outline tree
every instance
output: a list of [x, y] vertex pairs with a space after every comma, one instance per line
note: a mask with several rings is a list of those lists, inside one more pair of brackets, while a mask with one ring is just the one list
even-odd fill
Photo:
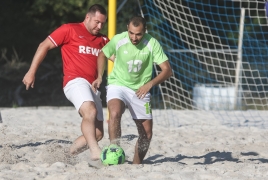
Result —
[[[0, 2], [0, 22], [1, 26], [0, 31], [1, 36], [0, 41], [0, 52], [2, 53], [0, 57], [0, 106], [18, 106], [59, 105], [70, 105], [62, 92], [62, 65], [60, 52], [59, 48], [54, 49], [49, 52], [40, 67], [36, 75], [36, 79], [35, 88], [29, 91], [25, 91], [21, 81], [31, 62], [34, 54], [38, 46], [51, 32], [64, 23], [73, 22], [82, 22], [89, 7], [97, 2], [94, 0], [59, 0], [55, 1], [51, 0], [8, 0]], [[117, 32], [119, 33], [126, 30], [126, 24], [129, 17], [133, 14], [139, 12], [137, 1], [128, 1], [117, 15]], [[97, 3], [102, 4], [107, 10], [108, 4], [108, 0], [98, 0]], [[108, 27], [107, 22], [102, 32], [107, 35]], [[117, 1], [118, 7], [124, 0], [118, 1]]]

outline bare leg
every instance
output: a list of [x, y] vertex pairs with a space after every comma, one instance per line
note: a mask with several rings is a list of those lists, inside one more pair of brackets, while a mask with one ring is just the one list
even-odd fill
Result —
[[72, 155], [76, 155], [88, 149], [87, 143], [85, 137], [82, 135], [78, 137], [73, 143], [70, 148], [70, 154]]
[[152, 136], [153, 132], [152, 131], [153, 124], [153, 120], [135, 120], [136, 125], [138, 130], [139, 136], [139, 137], [136, 143], [135, 147], [135, 151], [133, 160], [133, 164], [141, 164], [147, 152], [148, 151]]
[[71, 154], [76, 154], [84, 150], [85, 150], [86, 146], [87, 144], [90, 150], [90, 156], [92, 160], [97, 160], [100, 158], [101, 150], [97, 142], [99, 140], [103, 137], [103, 122], [97, 121], [96, 122], [97, 111], [94, 103], [89, 101], [83, 103], [79, 111], [82, 117], [81, 130], [82, 130], [83, 136], [78, 137], [73, 144], [70, 149]]
[[[72, 155], [76, 155], [83, 152], [84, 151], [88, 149], [87, 142], [84, 136], [82, 135], [78, 137], [73, 143], [70, 148], [70, 154]], [[103, 121], [101, 121], [95, 120], [96, 132], [96, 140], [99, 141], [102, 139], [103, 135]]]
[[124, 111], [125, 105], [122, 100], [117, 99], [113, 99], [108, 102], [109, 116], [108, 130], [109, 134], [110, 143], [113, 144], [118, 144], [119, 146], [119, 139], [121, 136], [121, 120], [122, 114]]

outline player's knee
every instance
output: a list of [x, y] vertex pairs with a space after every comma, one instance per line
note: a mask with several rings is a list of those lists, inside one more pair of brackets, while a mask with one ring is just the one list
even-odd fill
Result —
[[83, 117], [82, 115], [83, 120], [95, 121], [97, 114], [97, 110], [93, 110], [87, 113], [84, 113]]
[[97, 115], [97, 110], [96, 108], [92, 108], [86, 107], [85, 105], [81, 107], [79, 111], [79, 113], [83, 119], [94, 119], [94, 121]]
[[148, 131], [150, 132], [145, 132], [144, 134], [140, 134], [140, 138], [144, 139], [145, 140], [151, 141], [153, 133], [151, 132], [153, 131]]
[[152, 138], [153, 133], [150, 131], [151, 132], [146, 132], [146, 138], [150, 141]]
[[110, 114], [110, 120], [112, 121], [109, 121], [109, 123], [113, 121], [116, 121], [121, 119], [122, 114], [118, 111], [112, 111], [114, 112], [109, 112]]

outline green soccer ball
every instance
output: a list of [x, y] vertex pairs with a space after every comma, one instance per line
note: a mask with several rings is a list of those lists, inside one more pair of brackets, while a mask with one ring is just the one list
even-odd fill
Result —
[[112, 145], [107, 146], [102, 149], [101, 156], [101, 160], [104, 165], [114, 165], [123, 164], [125, 161], [125, 155], [124, 150], [119, 146], [114, 144], [110, 144]]

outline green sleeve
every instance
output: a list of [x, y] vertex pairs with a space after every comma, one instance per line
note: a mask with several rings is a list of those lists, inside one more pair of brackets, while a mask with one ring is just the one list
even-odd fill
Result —
[[167, 59], [168, 61], [168, 58], [164, 52], [162, 47], [158, 41], [156, 40], [155, 40], [153, 52], [153, 59], [155, 63], [159, 65], [160, 64], [166, 61]]

